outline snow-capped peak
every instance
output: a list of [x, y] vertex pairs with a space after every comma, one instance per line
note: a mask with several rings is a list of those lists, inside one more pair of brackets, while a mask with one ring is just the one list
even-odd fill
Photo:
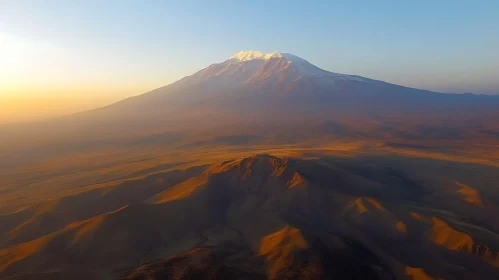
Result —
[[265, 53], [258, 51], [241, 51], [234, 55], [229, 58], [229, 61], [233, 61], [240, 62], [254, 60], [268, 60], [274, 58], [284, 58], [288, 60], [289, 61], [297, 63], [304, 63], [309, 64], [309, 62], [299, 57], [289, 53], [282, 53], [278, 51], [271, 53]]
[[229, 59], [233, 59], [241, 61], [245, 61], [257, 59], [261, 59], [265, 60], [273, 58], [280, 58], [285, 57], [285, 55], [279, 52], [274, 52], [269, 54], [258, 51], [241, 51], [229, 58]]
[[[282, 73], [286, 73], [288, 80], [297, 80], [304, 77], [312, 77], [323, 83], [329, 84], [334, 83], [338, 80], [344, 80], [367, 81], [368, 79], [355, 76], [334, 73], [326, 71], [295, 55], [287, 53], [282, 53], [277, 51], [272, 53], [265, 53], [258, 51], [253, 51], [242, 51], [232, 56], [225, 62], [210, 68], [209, 76], [215, 76], [219, 77], [230, 74], [239, 73], [244, 73], [242, 80], [249, 81], [269, 79], [270, 75], [279, 73], [280, 80], [283, 78]], [[253, 61], [255, 63], [247, 64], [248, 61]], [[281, 59], [285, 60], [283, 64]], [[276, 61], [270, 61], [271, 59]]]

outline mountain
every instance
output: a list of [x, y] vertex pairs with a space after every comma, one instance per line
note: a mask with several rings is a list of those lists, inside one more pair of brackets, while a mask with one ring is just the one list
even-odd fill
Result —
[[[266, 54], [255, 51], [239, 52], [222, 63], [213, 64], [202, 70], [167, 86], [105, 108], [101, 111], [126, 109], [127, 113], [137, 110], [142, 113], [146, 110], [160, 110], [162, 114], [174, 117], [173, 113], [188, 108], [193, 109], [202, 104], [205, 111], [213, 110], [219, 113], [252, 114], [255, 110], [267, 116], [279, 117], [278, 112], [287, 114], [286, 118], [298, 113], [306, 115], [300, 117], [320, 116], [324, 119], [345, 116], [365, 117], [370, 116], [388, 117], [393, 116], [401, 117], [401, 113], [406, 114], [417, 114], [420, 119], [422, 112], [436, 114], [431, 110], [437, 110], [447, 117], [457, 117], [455, 110], [460, 110], [459, 114], [467, 113], [467, 120], [477, 115], [474, 110], [480, 106], [480, 111], [495, 110], [499, 104], [499, 97], [478, 95], [444, 94], [410, 88], [358, 76], [333, 73], [322, 69], [295, 55], [277, 52]], [[427, 120], [426, 115], [422, 120]]]
[[[497, 141], [499, 133], [499, 96], [464, 94], [445, 94], [410, 88], [353, 75], [338, 74], [324, 70], [295, 55], [277, 52], [267, 54], [256, 51], [245, 51], [236, 54], [223, 62], [213, 64], [172, 84], [132, 98], [101, 108], [31, 126], [4, 128], [5, 134], [12, 136], [1, 140], [0, 145], [9, 146], [33, 146], [30, 140], [19, 140], [37, 138], [37, 145], [52, 142], [60, 142], [65, 138], [72, 143], [85, 138], [85, 143], [109, 138], [140, 139], [163, 133], [172, 133], [178, 137], [195, 134], [197, 139], [208, 131], [211, 136], [219, 136], [248, 134], [254, 136], [265, 136], [270, 129], [275, 137], [309, 139], [328, 137], [410, 140], [478, 140], [487, 143]], [[295, 126], [300, 126], [301, 133], [296, 133]]]
[[[147, 170], [156, 170], [172, 157], [179, 163], [190, 157], [192, 149], [235, 149], [258, 147], [306, 146], [310, 149], [326, 148], [338, 143], [352, 145], [359, 151], [373, 153], [400, 153], [435, 158], [499, 165], [497, 146], [499, 138], [499, 96], [446, 94], [415, 89], [357, 76], [334, 73], [322, 69], [295, 55], [277, 52], [269, 54], [253, 51], [238, 53], [222, 62], [213, 64], [170, 85], [97, 109], [38, 123], [22, 125], [0, 126], [0, 175], [4, 188], [15, 191], [18, 196], [38, 200], [46, 193], [41, 190], [62, 188], [61, 183], [84, 186], [137, 174], [147, 174]], [[41, 185], [39, 196], [24, 193], [22, 186]], [[145, 170], [137, 159], [151, 158]], [[167, 159], [151, 155], [151, 150], [164, 156], [168, 154]], [[106, 172], [96, 172], [105, 167]], [[65, 176], [66, 172], [76, 175]], [[179, 156], [186, 151], [187, 156]], [[112, 168], [119, 163], [120, 168]]]
[[[44, 183], [49, 188], [60, 186], [60, 182], [76, 185], [90, 185], [104, 180], [89, 175], [104, 167], [109, 175], [97, 174], [107, 179], [126, 178], [127, 174], [110, 167], [119, 160], [129, 158], [127, 172], [133, 174], [144, 171], [132, 170], [137, 158], [150, 157], [151, 150], [166, 152], [218, 147], [222, 148], [263, 147], [287, 145], [324, 148], [338, 142], [349, 143], [363, 152], [409, 153], [419, 156], [457, 159], [467, 161], [499, 164], [496, 148], [499, 137], [499, 96], [446, 94], [415, 89], [357, 76], [334, 73], [322, 69], [295, 55], [277, 52], [269, 54], [253, 51], [236, 53], [223, 62], [213, 64], [170, 85], [97, 109], [38, 123], [0, 127], [0, 175], [5, 187], [24, 196], [21, 186]], [[165, 161], [156, 156], [157, 167], [150, 163], [147, 168], [156, 169]], [[61, 169], [79, 175], [79, 181], [70, 176], [65, 176]], [[48, 172], [47, 163], [56, 164], [58, 172]], [[168, 155], [180, 162], [185, 160], [175, 155]]]

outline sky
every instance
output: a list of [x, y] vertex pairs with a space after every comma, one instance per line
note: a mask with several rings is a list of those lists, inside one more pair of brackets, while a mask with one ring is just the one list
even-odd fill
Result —
[[221, 62], [241, 50], [278, 51], [295, 54], [322, 68], [333, 72], [359, 75], [402, 85], [442, 92], [499, 94], [499, 0], [451, 1], [387, 1], [278, 1], [204, 1], [174, 0], [170, 1], [92, 0], [0, 0], [0, 123], [32, 120], [70, 113], [101, 106], [166, 85], [216, 62]]

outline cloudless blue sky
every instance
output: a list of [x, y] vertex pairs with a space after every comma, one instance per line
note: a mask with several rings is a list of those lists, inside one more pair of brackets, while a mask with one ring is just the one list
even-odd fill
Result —
[[0, 35], [24, 42], [54, 46], [52, 58], [28, 60], [15, 67], [17, 75], [4, 66], [10, 80], [0, 79], [0, 83], [20, 84], [49, 85], [63, 84], [69, 86], [87, 83], [105, 87], [106, 83], [114, 85], [114, 91], [120, 91], [120, 83], [134, 89], [150, 89], [167, 84], [216, 62], [220, 62], [241, 50], [279, 51], [293, 53], [329, 71], [360, 75], [404, 85], [446, 92], [499, 93], [499, 1], [382, 1], [173, 1], [37, 0], [0, 0]]

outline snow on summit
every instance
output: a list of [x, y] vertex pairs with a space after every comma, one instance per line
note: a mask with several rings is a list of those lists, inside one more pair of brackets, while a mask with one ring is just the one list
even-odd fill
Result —
[[[352, 80], [366, 82], [368, 79], [356, 76], [335, 73], [324, 70], [312, 64], [306, 60], [292, 54], [279, 52], [265, 53], [253, 50], [241, 51], [229, 58], [225, 63], [223, 67], [214, 73], [208, 74], [211, 76], [225, 75], [229, 73], [232, 74], [238, 72], [246, 74], [253, 73], [247, 77], [245, 76], [245, 81], [249, 81], [257, 79], [262, 80], [268, 78], [271, 71], [273, 74], [282, 73], [287, 73], [288, 76], [288, 80], [296, 80], [302, 77], [314, 77], [320, 79], [320, 83], [324, 83], [331, 84], [338, 80]], [[270, 62], [269, 59], [285, 59], [287, 63]], [[249, 61], [258, 61], [260, 65], [246, 65], [243, 63]], [[276, 64], [271, 67], [267, 64], [267, 67], [260, 68], [264, 63], [272, 63]], [[292, 69], [294, 70], [288, 73], [285, 69]], [[265, 76], [261, 74], [265, 72]]]
[[267, 60], [273, 58], [284, 58], [292, 62], [299, 63], [305, 63], [309, 64], [309, 62], [299, 57], [289, 53], [282, 53], [278, 51], [271, 53], [265, 53], [258, 51], [241, 51], [234, 55], [229, 58], [229, 60], [236, 60], [240, 62], [254, 60]]
[[266, 60], [272, 58], [280, 58], [285, 57], [282, 53], [278, 52], [275, 52], [268, 54], [258, 51], [241, 51], [229, 58], [230, 59], [236, 59], [240, 61], [245, 61], [257, 59], [261, 59]]

